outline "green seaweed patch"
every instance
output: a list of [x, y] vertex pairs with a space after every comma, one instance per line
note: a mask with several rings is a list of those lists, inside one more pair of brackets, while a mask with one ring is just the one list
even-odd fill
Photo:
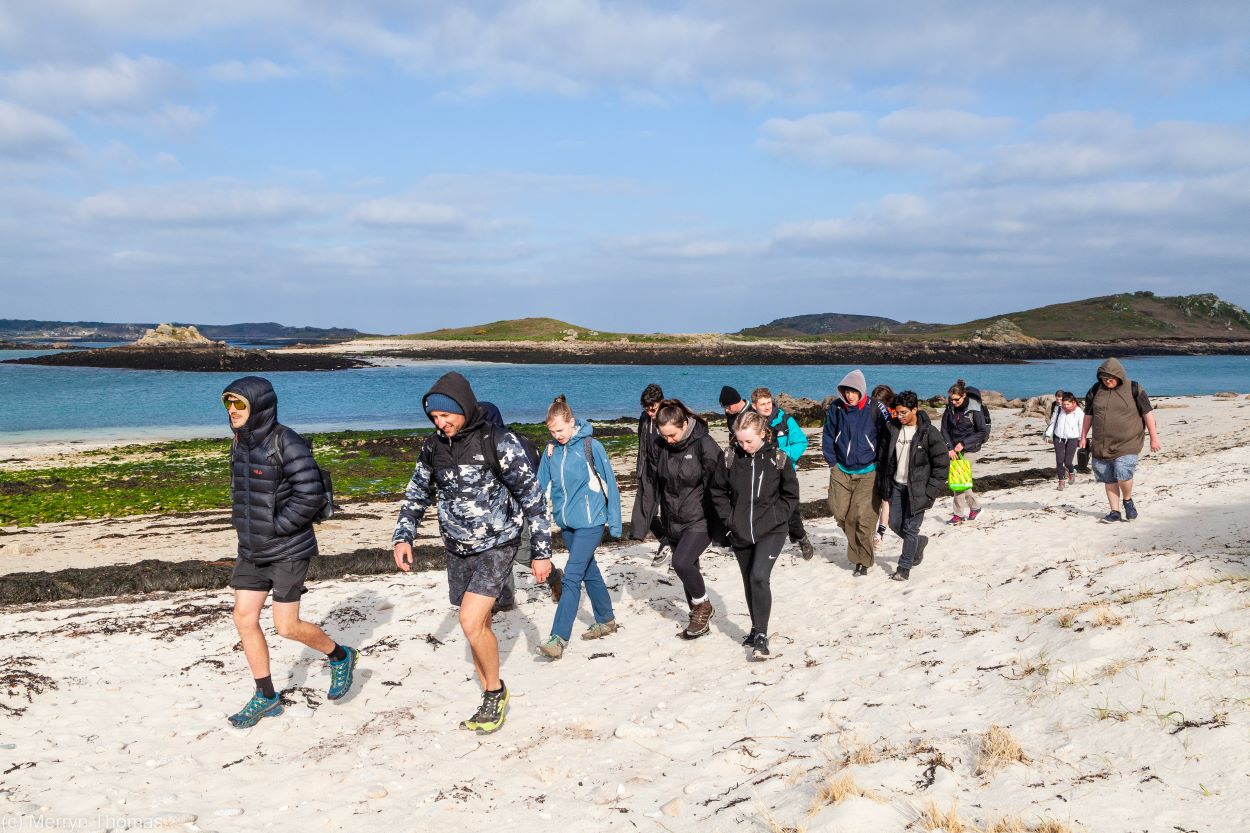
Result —
[[[82, 452], [82, 464], [53, 466], [0, 472], [0, 526], [29, 526], [43, 523], [228, 509], [230, 504], [229, 467], [231, 439], [216, 438], [140, 444]], [[398, 498], [406, 485], [428, 429], [394, 429], [316, 433], [309, 435], [317, 462], [333, 476], [337, 503]], [[634, 430], [608, 424], [595, 430], [610, 455], [624, 454], [636, 445]], [[540, 447], [551, 439], [543, 424], [518, 424], [510, 427], [533, 439]]]

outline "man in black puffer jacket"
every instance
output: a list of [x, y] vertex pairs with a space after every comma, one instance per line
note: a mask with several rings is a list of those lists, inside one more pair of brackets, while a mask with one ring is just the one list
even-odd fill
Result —
[[950, 461], [946, 442], [939, 429], [920, 408], [917, 395], [911, 391], [903, 391], [897, 395], [894, 402], [896, 417], [887, 424], [887, 431], [878, 449], [877, 476], [876, 484], [879, 496], [889, 502], [890, 512], [889, 520], [890, 528], [903, 539], [903, 550], [891, 579], [901, 581], [909, 579], [910, 569], [922, 561], [928, 538], [919, 534], [925, 512], [946, 489]]
[[336, 644], [321, 628], [300, 618], [300, 601], [310, 560], [319, 552], [312, 524], [327, 498], [319, 473], [308, 445], [298, 434], [277, 422], [277, 397], [271, 384], [264, 378], [249, 376], [238, 379], [225, 388], [222, 397], [234, 435], [231, 457], [232, 479], [232, 523], [238, 535], [238, 555], [229, 585], [235, 590], [234, 620], [246, 658], [256, 682], [256, 692], [246, 706], [228, 720], [240, 729], [253, 725], [264, 717], [281, 714], [284, 708], [271, 680], [267, 642], [260, 626], [260, 613], [269, 594], [273, 593], [272, 612], [276, 631], [328, 656], [331, 672], [330, 701], [342, 698], [352, 686], [357, 650]]

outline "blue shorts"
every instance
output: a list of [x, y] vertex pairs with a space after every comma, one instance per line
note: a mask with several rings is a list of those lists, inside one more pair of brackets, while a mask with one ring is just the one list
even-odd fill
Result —
[[1133, 454], [1111, 459], [1092, 458], [1091, 465], [1095, 479], [1098, 483], [1115, 483], [1129, 481], [1133, 479], [1139, 460], [1139, 455]]

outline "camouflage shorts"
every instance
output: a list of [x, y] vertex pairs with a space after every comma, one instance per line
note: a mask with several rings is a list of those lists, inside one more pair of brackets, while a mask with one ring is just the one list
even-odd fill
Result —
[[519, 540], [515, 540], [499, 546], [470, 556], [459, 556], [447, 552], [447, 566], [449, 597], [451, 604], [459, 606], [466, 592], [497, 599], [511, 572], [513, 562], [518, 550]]

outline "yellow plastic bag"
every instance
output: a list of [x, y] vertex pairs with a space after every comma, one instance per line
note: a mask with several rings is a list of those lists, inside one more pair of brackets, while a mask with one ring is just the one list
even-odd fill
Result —
[[973, 479], [971, 462], [965, 458], [963, 454], [958, 454], [956, 458], [949, 463], [948, 486], [952, 492], [963, 492], [973, 488]]

